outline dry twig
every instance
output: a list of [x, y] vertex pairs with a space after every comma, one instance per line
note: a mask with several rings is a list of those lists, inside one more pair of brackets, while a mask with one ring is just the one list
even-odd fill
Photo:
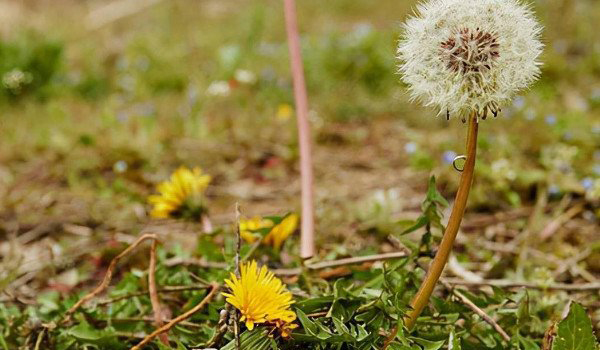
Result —
[[511, 337], [504, 331], [500, 325], [483, 310], [477, 306], [469, 299], [459, 291], [455, 289], [449, 284], [443, 281], [442, 282], [446, 287], [449, 290], [466, 306], [478, 315], [487, 323], [495, 329], [502, 337], [506, 342], [510, 341]]
[[[153, 240], [151, 247], [150, 254], [150, 260], [148, 278], [148, 288], [156, 327], [159, 328], [163, 325], [163, 318], [162, 309], [157, 291], [156, 278], [155, 279], [156, 262], [156, 258], [157, 240]], [[169, 342], [167, 333], [164, 333], [158, 336], [160, 340], [164, 345], [169, 345]]]
[[112, 260], [102, 281], [94, 290], [86, 295], [82, 298], [76, 303], [66, 312], [62, 322], [65, 323], [69, 321], [71, 316], [75, 312], [83, 305], [88, 301], [92, 299], [101, 293], [107, 288], [109, 284], [112, 279], [113, 274], [117, 264], [121, 259], [129, 254], [143, 242], [148, 239], [157, 240], [157, 236], [153, 234], [145, 234], [140, 236], [137, 240], [126, 249], [118, 255]]
[[179, 323], [187, 319], [200, 310], [207, 304], [211, 301], [214, 296], [218, 291], [220, 287], [217, 283], [211, 285], [211, 290], [203, 300], [193, 308], [181, 315], [172, 320], [163, 326], [159, 328], [149, 335], [144, 338], [140, 343], [130, 349], [133, 350], [140, 350], [144, 346], [150, 342], [159, 335], [169, 331], [172, 328]]
[[[235, 265], [235, 275], [240, 279], [240, 260], [241, 242], [240, 221], [241, 215], [239, 203], [236, 203], [235, 208], [236, 219], [235, 222], [236, 246]], [[239, 317], [239, 313], [234, 307], [232, 310], [233, 314], [234, 328], [234, 333], [236, 349], [240, 350], [241, 346], [240, 334]]]
[[591, 291], [600, 290], [600, 283], [590, 283], [574, 284], [556, 283], [545, 285], [526, 282], [517, 282], [506, 280], [493, 280], [471, 281], [462, 280], [462, 279], [447, 278], [443, 281], [452, 285], [475, 286], [492, 286], [504, 288], [524, 288], [544, 290], [582, 291]]
[[[324, 269], [350, 265], [355, 265], [365, 263], [388, 260], [403, 258], [407, 257], [408, 253], [401, 251], [400, 252], [396, 252], [372, 255], [347, 258], [336, 260], [319, 262], [305, 265], [308, 270], [320, 270]], [[209, 262], [198, 259], [187, 259], [176, 258], [167, 260], [164, 264], [167, 266], [186, 265], [198, 266], [205, 268], [226, 268], [228, 264], [219, 262]], [[288, 269], [273, 269], [272, 271], [275, 275], [282, 276], [295, 276], [302, 273], [302, 268], [290, 268]]]

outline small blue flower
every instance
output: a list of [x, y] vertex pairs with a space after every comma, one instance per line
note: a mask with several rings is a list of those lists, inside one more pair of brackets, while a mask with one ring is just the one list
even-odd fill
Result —
[[513, 101], [513, 106], [517, 109], [521, 109], [523, 108], [525, 104], [525, 99], [521, 96], [517, 96]]
[[561, 192], [560, 188], [556, 185], [552, 184], [554, 185], [550, 185], [548, 189], [548, 193], [551, 195], [557, 195]]
[[598, 176], [600, 176], [600, 164], [596, 164], [595, 166], [594, 164], [593, 170], [594, 174]]
[[406, 152], [406, 153], [410, 154], [414, 154], [417, 150], [417, 144], [414, 142], [409, 142], [405, 144], [404, 148]]
[[557, 121], [557, 119], [555, 115], [547, 115], [545, 118], [545, 122], [549, 125], [555, 125]]
[[126, 171], [128, 167], [128, 163], [122, 160], [118, 160], [113, 166], [113, 170], [117, 173], [122, 173]]
[[586, 191], [590, 190], [594, 186], [594, 182], [592, 178], [588, 177], [585, 177], [581, 182], [581, 184]]
[[573, 133], [568, 131], [563, 134], [563, 139], [566, 141], [572, 141], [573, 139]]
[[453, 151], [449, 150], [450, 151], [445, 151], [442, 156], [443, 162], [446, 164], [452, 164], [457, 156], [457, 153]]

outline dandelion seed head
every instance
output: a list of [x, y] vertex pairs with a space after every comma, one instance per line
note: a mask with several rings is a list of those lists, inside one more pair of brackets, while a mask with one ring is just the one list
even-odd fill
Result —
[[525, 5], [519, 0], [429, 0], [417, 6], [417, 14], [405, 23], [403, 36], [398, 47], [402, 80], [408, 85], [413, 99], [421, 101], [424, 105], [438, 107], [441, 114], [457, 115], [463, 118], [474, 112], [484, 119], [489, 113], [496, 115], [500, 110], [501, 105], [512, 100], [516, 93], [526, 88], [537, 79], [540, 73], [540, 63], [538, 59], [543, 47], [539, 39], [541, 28], [529, 6]]

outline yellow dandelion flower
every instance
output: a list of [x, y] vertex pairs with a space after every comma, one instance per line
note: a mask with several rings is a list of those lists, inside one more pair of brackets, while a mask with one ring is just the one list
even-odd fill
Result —
[[259, 238], [252, 232], [266, 228], [272, 227], [274, 224], [271, 220], [265, 219], [258, 216], [249, 219], [241, 219], [239, 223], [240, 234], [243, 239], [248, 243], [254, 243]]
[[264, 265], [259, 269], [256, 261], [252, 261], [241, 265], [240, 278], [231, 273], [231, 279], [225, 280], [225, 282], [230, 289], [231, 293], [223, 293], [227, 302], [237, 308], [241, 314], [241, 321], [245, 323], [247, 328], [250, 330], [254, 329], [255, 324], [280, 321], [291, 323], [296, 319], [296, 314], [290, 310], [290, 306], [294, 303], [292, 295], [286, 288], [282, 281], [276, 277]]
[[293, 107], [288, 104], [280, 104], [278, 107], [276, 116], [278, 120], [282, 121], [286, 121], [292, 117], [294, 112]]
[[284, 241], [297, 229], [298, 223], [299, 218], [297, 214], [290, 214], [274, 227], [264, 239], [264, 243], [271, 245], [276, 249], [280, 249]]
[[202, 173], [201, 169], [197, 167], [190, 170], [182, 166], [171, 175], [170, 180], [158, 184], [157, 191], [161, 194], [149, 196], [148, 202], [154, 206], [150, 214], [153, 218], [166, 218], [189, 215], [190, 217], [199, 216], [202, 212], [202, 195], [211, 180], [211, 176]]

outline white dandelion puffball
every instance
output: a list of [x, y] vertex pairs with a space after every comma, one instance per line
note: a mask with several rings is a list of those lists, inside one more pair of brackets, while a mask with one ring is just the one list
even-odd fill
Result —
[[540, 37], [542, 27], [538, 24], [530, 7], [517, 0], [430, 0], [418, 5], [416, 15], [408, 20], [404, 26], [404, 35], [400, 42], [398, 49], [402, 79], [408, 85], [413, 99], [419, 100], [427, 106], [434, 106], [440, 109], [440, 114], [459, 115], [463, 120], [473, 113], [484, 119], [488, 116], [488, 112], [496, 116], [502, 104], [513, 97], [517, 92], [526, 88], [539, 77], [541, 64], [538, 60], [543, 48]]

